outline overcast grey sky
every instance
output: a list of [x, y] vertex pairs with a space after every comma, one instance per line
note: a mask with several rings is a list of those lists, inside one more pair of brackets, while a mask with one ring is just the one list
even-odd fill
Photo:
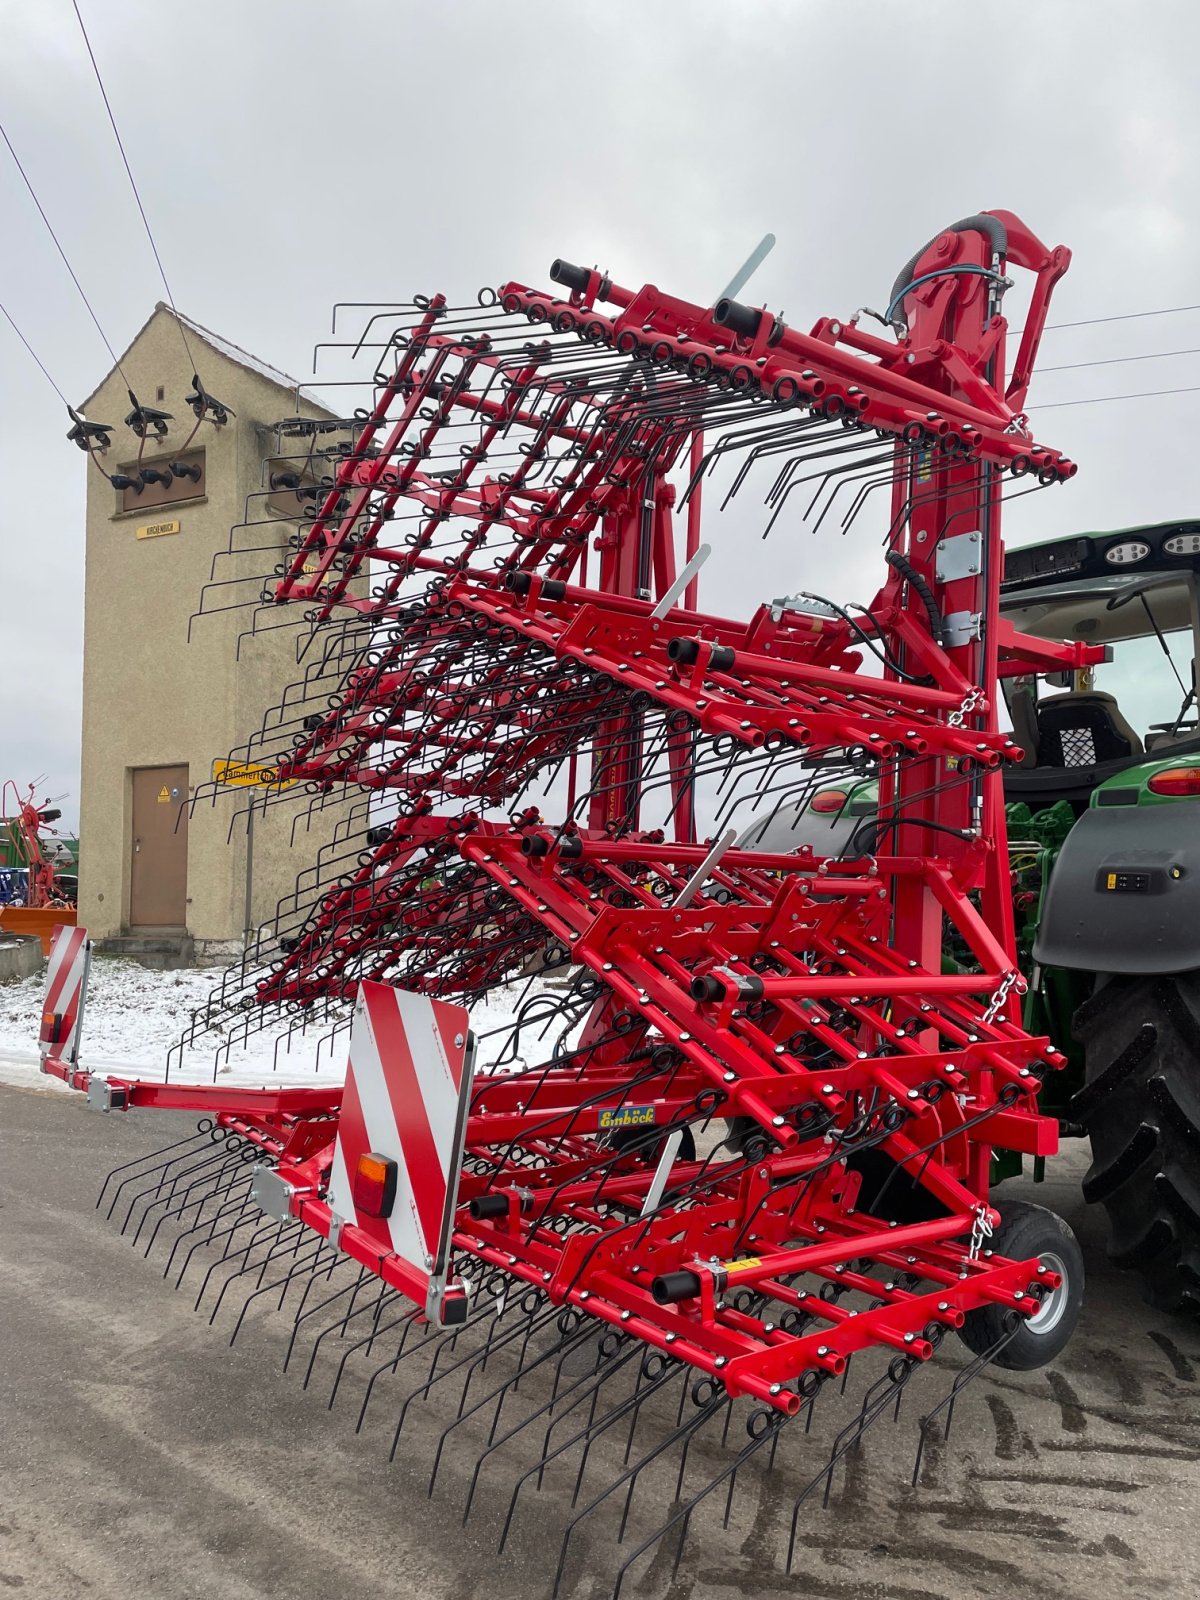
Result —
[[[214, 0], [187, 7], [151, 0], [79, 0], [180, 310], [302, 379], [334, 302], [444, 289], [459, 297], [509, 277], [540, 284], [553, 256], [601, 264], [626, 284], [647, 281], [706, 302], [767, 228], [779, 238], [752, 291], [798, 325], [882, 301], [899, 265], [946, 221], [990, 206], [1015, 210], [1050, 244], [1067, 243], [1076, 255], [1050, 320], [1068, 321], [1200, 302], [1196, 69], [1200, 10], [1191, 0], [1047, 0], [998, 8], [928, 0], [700, 0], [582, 5], [564, 1]], [[0, 777], [48, 777], [77, 810], [85, 459], [65, 442], [62, 407], [7, 327], [0, 322]], [[0, 0], [0, 115], [118, 353], [162, 294], [68, 0]], [[1025, 500], [1005, 523], [1008, 542], [1200, 512], [1192, 470], [1200, 394], [1040, 411], [1037, 404], [1200, 384], [1200, 355], [1044, 374], [1030, 405], [1038, 435], [1080, 461], [1072, 484]], [[71, 400], [87, 395], [111, 364], [6, 153], [0, 148], [0, 296]], [[868, 600], [878, 578], [878, 543], [855, 530], [850, 547], [835, 535], [718, 552], [705, 579], [746, 601], [788, 584]], [[1200, 312], [1049, 333], [1042, 367], [1200, 346]]]

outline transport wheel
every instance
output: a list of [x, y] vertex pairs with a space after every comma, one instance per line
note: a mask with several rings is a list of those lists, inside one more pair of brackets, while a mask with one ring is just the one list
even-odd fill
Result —
[[[995, 1254], [1018, 1260], [1035, 1257], [1063, 1278], [1059, 1288], [1048, 1293], [1035, 1313], [1022, 1320], [1019, 1329], [996, 1358], [996, 1366], [1023, 1372], [1039, 1368], [1055, 1358], [1073, 1335], [1080, 1313], [1084, 1289], [1084, 1269], [1081, 1251], [1072, 1229], [1058, 1214], [1036, 1204], [1014, 1201], [1005, 1206], [989, 1247]], [[983, 1354], [1006, 1332], [1008, 1308], [990, 1304], [967, 1314], [959, 1336], [974, 1354]]]
[[1085, 1050], [1085, 1086], [1075, 1097], [1069, 1110], [1088, 1130], [1094, 1159], [1082, 1185], [1086, 1200], [1104, 1205], [1110, 1224], [1109, 1257], [1117, 1267], [1140, 1274], [1146, 1299], [1157, 1309], [1200, 1317], [1200, 971], [1167, 976], [1111, 977], [1076, 1012], [1072, 1029]]

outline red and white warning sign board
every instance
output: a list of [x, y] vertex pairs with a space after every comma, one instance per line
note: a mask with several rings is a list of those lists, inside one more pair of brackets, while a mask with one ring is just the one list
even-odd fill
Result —
[[46, 972], [46, 982], [39, 1039], [40, 1053], [43, 1065], [49, 1055], [70, 1066], [77, 1065], [80, 1032], [91, 957], [91, 945], [86, 928], [60, 925], [54, 931]]
[[[463, 1007], [366, 980], [360, 986], [351, 1028], [349, 1062], [329, 1187], [329, 1206], [335, 1215], [430, 1279], [431, 1301], [444, 1292], [471, 1088], [469, 1012]], [[396, 1164], [394, 1196], [382, 1217], [364, 1203], [360, 1166], [371, 1155]]]

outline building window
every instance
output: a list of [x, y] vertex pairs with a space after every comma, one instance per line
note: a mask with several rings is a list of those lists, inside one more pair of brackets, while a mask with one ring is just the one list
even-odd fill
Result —
[[[142, 511], [199, 499], [206, 495], [205, 450], [200, 448], [186, 451], [176, 456], [161, 456], [151, 460], [144, 459], [139, 466], [136, 461], [120, 466], [118, 472], [132, 480], [131, 486], [118, 490], [118, 512]], [[184, 469], [181, 474], [175, 474], [173, 466]]]

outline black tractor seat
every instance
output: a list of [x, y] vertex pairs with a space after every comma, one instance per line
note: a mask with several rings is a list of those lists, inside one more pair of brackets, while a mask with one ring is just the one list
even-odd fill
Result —
[[1037, 765], [1063, 768], [1090, 767], [1109, 761], [1143, 754], [1143, 741], [1122, 714], [1113, 695], [1090, 689], [1058, 695], [1038, 701], [1036, 708], [1037, 742]]
[[1166, 756], [1189, 756], [1200, 753], [1200, 733], [1196, 733], [1147, 754], [1142, 751], [1139, 739], [1137, 751], [1095, 763], [1091, 766], [1013, 766], [1004, 773], [1004, 794], [1007, 802], [1023, 801], [1035, 809], [1065, 798], [1079, 811], [1086, 808], [1092, 792], [1099, 784], [1127, 769], [1141, 764], [1148, 759], [1161, 759]]

